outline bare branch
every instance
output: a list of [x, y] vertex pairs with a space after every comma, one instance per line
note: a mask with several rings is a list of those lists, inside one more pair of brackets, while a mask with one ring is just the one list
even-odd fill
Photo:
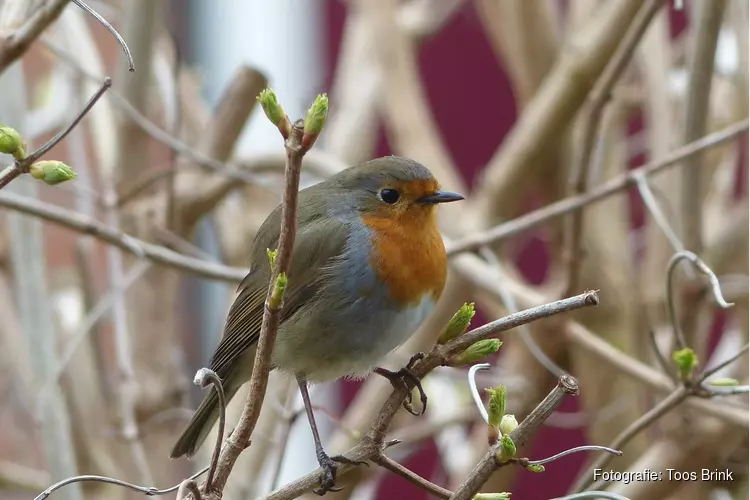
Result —
[[413, 472], [399, 463], [386, 456], [385, 453], [373, 459], [374, 462], [397, 475], [398, 475], [420, 488], [438, 497], [446, 500], [451, 497], [452, 492], [435, 484]]
[[[665, 0], [649, 0], [639, 10], [624, 35], [622, 40], [592, 90], [582, 111], [584, 119], [582, 127], [583, 141], [572, 174], [574, 193], [580, 195], [586, 192], [588, 183], [588, 175], [592, 162], [592, 157], [604, 108], [609, 99], [612, 90], [624, 71], [652, 19], [661, 8]], [[569, 260], [566, 295], [577, 288], [582, 257], [581, 241], [583, 230], [583, 210], [578, 210], [572, 214], [567, 235], [566, 255]]]
[[14, 32], [5, 38], [0, 43], [0, 74], [12, 63], [24, 54], [25, 52], [44, 30], [58, 18], [68, 4], [68, 0], [47, 0], [40, 7], [36, 9], [26, 21]]
[[0, 196], [0, 205], [20, 212], [39, 217], [45, 220], [59, 224], [84, 234], [90, 235], [139, 257], [180, 270], [189, 272], [197, 276], [235, 283], [239, 283], [247, 273], [246, 269], [234, 268], [204, 260], [186, 256], [162, 246], [149, 243], [126, 234], [99, 221], [86, 217], [79, 213], [75, 212], [31, 198], [10, 193], [2, 192]]
[[708, 148], [717, 146], [748, 130], [748, 120], [743, 120], [682, 147], [665, 157], [616, 177], [585, 193], [569, 197], [494, 227], [486, 231], [467, 235], [447, 245], [446, 250], [449, 255], [475, 250], [479, 247], [517, 235], [539, 225], [615, 194], [637, 183], [637, 175], [650, 176], [682, 161]]

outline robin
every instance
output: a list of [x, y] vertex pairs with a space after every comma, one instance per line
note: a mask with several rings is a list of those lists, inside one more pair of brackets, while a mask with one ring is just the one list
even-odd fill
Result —
[[[279, 327], [272, 355], [272, 368], [293, 375], [298, 382], [315, 443], [317, 459], [324, 471], [317, 494], [335, 490], [336, 462], [350, 462], [343, 457], [329, 457], [323, 449], [313, 415], [307, 384], [333, 381], [342, 377], [361, 378], [373, 372], [388, 378], [395, 385], [411, 375], [407, 368], [394, 372], [377, 366], [385, 356], [406, 341], [433, 310], [443, 290], [447, 272], [447, 259], [442, 239], [437, 226], [437, 204], [462, 200], [464, 196], [440, 189], [439, 183], [425, 166], [407, 158], [389, 156], [368, 161], [340, 172], [327, 180], [299, 191], [298, 225]], [[222, 338], [212, 358], [210, 368], [220, 376], [228, 400], [250, 379], [271, 271], [266, 250], [277, 246], [280, 232], [281, 205], [268, 216], [257, 233], [251, 251], [251, 269], [238, 288], [239, 293], [230, 309]], [[172, 450], [171, 457], [192, 456], [203, 442], [218, 418], [218, 395], [211, 388]], [[424, 410], [426, 397], [419, 386]]]

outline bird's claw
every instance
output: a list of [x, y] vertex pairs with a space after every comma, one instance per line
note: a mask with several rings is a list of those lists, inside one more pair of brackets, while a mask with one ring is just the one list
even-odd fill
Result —
[[337, 469], [337, 463], [345, 464], [354, 466], [363, 465], [370, 465], [366, 462], [357, 460], [353, 460], [341, 455], [330, 457], [323, 452], [318, 453], [318, 462], [323, 471], [319, 479], [320, 486], [312, 490], [317, 496], [322, 496], [329, 492], [337, 492], [343, 490], [343, 487], [339, 487], [335, 486]]
[[[421, 384], [419, 377], [413, 372], [413, 368], [417, 361], [424, 359], [425, 353], [415, 353], [410, 359], [405, 367], [397, 371], [392, 371], [377, 367], [375, 372], [388, 379], [395, 388], [404, 388], [408, 391], [406, 398], [402, 404], [406, 411], [415, 416], [423, 415], [426, 411], [428, 398]], [[406, 379], [410, 379], [419, 392], [422, 408], [420, 412], [415, 411], [412, 406], [413, 397], [411, 391], [408, 386]]]

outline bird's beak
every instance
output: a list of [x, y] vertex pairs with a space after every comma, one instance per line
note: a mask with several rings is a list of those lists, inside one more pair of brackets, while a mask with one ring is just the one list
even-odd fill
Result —
[[457, 193], [446, 191], [438, 190], [431, 194], [422, 197], [418, 200], [422, 203], [433, 204], [451, 202], [457, 201], [464, 200], [463, 196]]

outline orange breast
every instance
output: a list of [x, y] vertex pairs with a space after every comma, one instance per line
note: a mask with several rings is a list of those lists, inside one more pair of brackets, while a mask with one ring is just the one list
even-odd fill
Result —
[[442, 292], [445, 283], [447, 271], [447, 261], [444, 245], [436, 223], [436, 215], [433, 207], [422, 207], [408, 210], [395, 217], [362, 216], [364, 223], [374, 231], [374, 246], [371, 259], [378, 276], [388, 287], [392, 298], [403, 305], [418, 303], [425, 293], [430, 293], [436, 301]]

